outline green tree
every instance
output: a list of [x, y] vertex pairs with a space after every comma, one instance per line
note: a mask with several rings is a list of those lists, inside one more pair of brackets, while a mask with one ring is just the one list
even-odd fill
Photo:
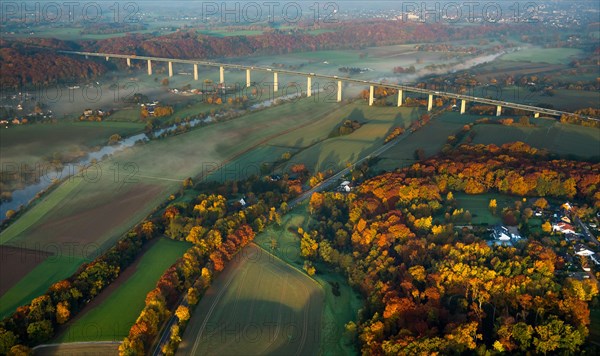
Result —
[[304, 232], [302, 237], [301, 240], [301, 255], [306, 258], [310, 258], [315, 257], [318, 249], [318, 244], [308, 233]]
[[332, 255], [333, 249], [330, 244], [328, 240], [323, 240], [317, 244], [320, 246], [318, 248], [319, 254], [322, 260], [326, 262], [331, 263], [332, 261]]
[[575, 329], [570, 325], [555, 317], [553, 317], [550, 321], [543, 325], [535, 326], [536, 335], [533, 341], [537, 351], [544, 354], [560, 349], [575, 352], [584, 341], [584, 338], [579, 331]]
[[7, 354], [12, 347], [16, 344], [17, 340], [15, 334], [11, 331], [6, 330], [2, 328], [0, 328], [0, 354]]
[[533, 334], [533, 327], [523, 322], [520, 322], [512, 326], [512, 336], [521, 351], [525, 351], [529, 349], [531, 342]]
[[52, 323], [48, 320], [41, 320], [43, 321], [38, 321], [28, 324], [27, 331], [28, 337], [31, 342], [35, 344], [39, 344], [48, 341], [53, 335], [53, 328]]
[[316, 272], [316, 270], [311, 261], [305, 260], [304, 263], [303, 269], [306, 271], [309, 276], [313, 276]]

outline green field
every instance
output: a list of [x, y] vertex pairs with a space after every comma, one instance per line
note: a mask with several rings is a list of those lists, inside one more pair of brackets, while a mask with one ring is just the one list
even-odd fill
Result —
[[119, 354], [118, 350], [119, 344], [115, 342], [108, 342], [104, 343], [76, 343], [52, 345], [45, 346], [34, 349], [34, 356], [46, 356], [69, 355], [91, 355], [114, 356], [118, 356]]
[[43, 196], [41, 199], [34, 201], [26, 214], [7, 227], [0, 235], [0, 244], [6, 244], [11, 240], [18, 237], [22, 233], [30, 226], [34, 224], [41, 219], [48, 213], [52, 211], [58, 203], [62, 201], [71, 191], [75, 189], [82, 180], [77, 179], [75, 180], [68, 180], [60, 185], [49, 194]]
[[[498, 88], [494, 86], [484, 86], [476, 88], [471, 95], [482, 97], [488, 97], [492, 99], [520, 103], [537, 106], [540, 105], [549, 105], [554, 108], [573, 112], [582, 108], [597, 107], [600, 97], [600, 93], [593, 91], [576, 90], [566, 89], [556, 89], [553, 96], [544, 95], [542, 90], [532, 92], [528, 87], [510, 86]], [[578, 80], [572, 77], [564, 77], [566, 82], [574, 82]], [[596, 75], [591, 75], [594, 77], [588, 79], [595, 81]]]
[[201, 30], [197, 32], [204, 35], [216, 37], [239, 36], [250, 36], [259, 35], [263, 33], [263, 31], [257, 30], [234, 30], [232, 31], [224, 29], [216, 29], [212, 30]]
[[[14, 312], [16, 308], [22, 305], [27, 304], [34, 298], [46, 292], [49, 286], [58, 281], [70, 277], [86, 259], [66, 253], [66, 251], [60, 251], [57, 255], [48, 257], [47, 259], [39, 264], [22, 279], [3, 295], [0, 298], [0, 320]], [[3, 265], [2, 268], [9, 268], [11, 267]]]
[[398, 168], [410, 165], [416, 162], [415, 157], [415, 151], [418, 149], [423, 149], [427, 158], [439, 152], [446, 142], [448, 136], [454, 135], [461, 130], [464, 125], [474, 121], [481, 117], [469, 115], [463, 115], [453, 112], [447, 112], [432, 120], [429, 124], [413, 133], [386, 152], [379, 156], [379, 160], [373, 167], [374, 172], [383, 171], [392, 171]]
[[569, 48], [529, 48], [503, 55], [501, 59], [512, 61], [525, 61], [555, 64], [567, 64], [574, 57], [579, 56], [583, 51], [579, 49]]
[[562, 155], [571, 155], [583, 158], [590, 158], [600, 156], [600, 129], [568, 124], [563, 124], [551, 119], [532, 119], [529, 121], [537, 126], [529, 127], [510, 126], [491, 124], [484, 124], [473, 126], [474, 135], [473, 144], [492, 144], [501, 145], [508, 142], [521, 141], [526, 143], [534, 147], [547, 150]]
[[[301, 100], [295, 103], [277, 106], [232, 120], [196, 129], [184, 134], [154, 141], [118, 153], [109, 159], [100, 163], [89, 175], [90, 179], [74, 178], [74, 182], [64, 183], [47, 194], [40, 203], [24, 213], [14, 224], [0, 234], [0, 240], [4, 244], [27, 247], [36, 246], [54, 246], [64, 252], [74, 243], [80, 247], [77, 252], [80, 257], [83, 245], [97, 254], [106, 249], [134, 224], [142, 220], [156, 206], [181, 187], [183, 179], [203, 174], [215, 166], [244, 153], [249, 152], [279, 135], [302, 125], [317, 121], [328, 112], [339, 107], [334, 104]], [[26, 298], [34, 297], [30, 290], [18, 285], [8, 292]], [[57, 269], [51, 273], [65, 275], [73, 267], [56, 264], [49, 266]], [[44, 290], [57, 280], [47, 279], [39, 282], [39, 289]]]
[[324, 171], [328, 169], [337, 169], [344, 168], [348, 163], [352, 163], [368, 155], [375, 149], [382, 145], [386, 136], [396, 127], [407, 127], [423, 112], [416, 108], [376, 107], [369, 107], [360, 100], [335, 113], [335, 119], [338, 126], [346, 119], [359, 121], [364, 124], [358, 129], [347, 135], [328, 138], [313, 144], [315, 137], [322, 139], [331, 133], [331, 129], [314, 132], [314, 136], [302, 137], [281, 137], [288, 142], [296, 142], [295, 145], [303, 148], [296, 153], [284, 167], [288, 167], [294, 164], [303, 163], [310, 171]]
[[[457, 207], [465, 210], [469, 210], [472, 216], [471, 222], [474, 224], [483, 224], [492, 225], [501, 223], [500, 213], [504, 207], [514, 207], [514, 202], [521, 199], [517, 197], [512, 197], [495, 193], [491, 193], [472, 195], [456, 192], [454, 196], [457, 203]], [[494, 216], [489, 209], [489, 203], [491, 199], [497, 199], [497, 212]]]
[[177, 355], [269, 354], [285, 355], [300, 354], [312, 355], [317, 354], [321, 337], [321, 319], [323, 304], [323, 291], [316, 282], [254, 244], [251, 244], [240, 251], [215, 280], [197, 305], [177, 351]]
[[[100, 40], [118, 37], [122, 37], [130, 33], [145, 34], [157, 32], [162, 35], [170, 33], [172, 31], [158, 31], [152, 28], [150, 29], [116, 33], [102, 34], [80, 34], [81, 28], [71, 27], [55, 27], [43, 26], [34, 28], [33, 30], [35, 37], [46, 38], [56, 38], [62, 40]], [[31, 37], [30, 32], [20, 33], [9, 36], [11, 37], [20, 38]]]
[[[119, 341], [128, 335], [129, 329], [134, 323], [143, 308], [146, 294], [155, 287], [157, 281], [164, 271], [183, 255], [192, 244], [161, 238], [152, 245], [149, 250], [145, 252], [137, 264], [128, 268], [135, 268], [132, 274], [123, 279], [119, 278], [113, 283], [117, 283], [117, 288], [111, 291], [107, 290], [102, 293], [111, 292], [107, 295], [100, 294], [97, 298], [103, 299], [100, 304], [84, 310], [82, 314], [73, 322], [68, 327], [61, 335], [57, 337], [56, 342], [61, 343], [83, 341], [105, 341], [110, 340]], [[123, 274], [128, 274], [126, 269]]]
[[88, 151], [92, 147], [105, 145], [111, 135], [116, 134], [127, 136], [143, 130], [144, 124], [138, 123], [116, 122], [77, 122], [61, 121], [56, 124], [37, 124], [14, 126], [7, 129], [0, 129], [0, 164], [13, 163], [33, 165], [57, 154], [68, 156], [75, 155]]
[[[355, 354], [356, 350], [347, 342], [344, 325], [350, 321], [357, 321], [357, 310], [361, 308], [363, 303], [359, 296], [354, 292], [343, 275], [333, 272], [331, 266], [316, 264], [317, 274], [313, 277], [321, 286], [325, 292], [325, 301], [321, 323], [322, 327], [322, 335], [318, 354], [327, 355], [348, 355]], [[271, 252], [298, 270], [302, 270], [304, 260], [300, 255], [300, 241], [296, 234], [288, 230], [295, 230], [299, 227], [309, 229], [309, 218], [306, 210], [307, 206], [303, 204], [283, 216], [281, 226], [271, 225], [263, 232], [256, 236], [255, 241], [258, 245]], [[330, 282], [338, 282], [340, 294], [339, 296], [333, 295]], [[272, 241], [277, 242], [274, 250]]]
[[[415, 108], [377, 107], [369, 107], [362, 101], [355, 101], [336, 110], [326, 115], [320, 120], [314, 122], [302, 128], [277, 137], [242, 155], [210, 175], [210, 179], [221, 181], [244, 177], [254, 174], [260, 174], [263, 163], [268, 164], [270, 169], [279, 174], [287, 172], [292, 165], [302, 163], [312, 172], [344, 168], [347, 163], [356, 161], [364, 157], [380, 146], [388, 134], [397, 126], [406, 127], [421, 114], [422, 110]], [[344, 136], [330, 137], [333, 131], [347, 119], [360, 121], [363, 125], [353, 133]], [[281, 158], [282, 154], [287, 152], [292, 154], [291, 159], [273, 168], [273, 162]]]
[[140, 115], [140, 107], [134, 107], [132, 108], [126, 108], [118, 110], [114, 113], [106, 118], [104, 122], [138, 122], [142, 128], [145, 124], [141, 122]]

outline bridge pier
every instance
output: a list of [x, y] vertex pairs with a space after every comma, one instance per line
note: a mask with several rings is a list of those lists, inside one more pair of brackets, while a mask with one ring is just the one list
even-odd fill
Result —
[[168, 65], [169, 77], [172, 77], [173, 75], [173, 67], [172, 62], [168, 62]]
[[309, 75], [307, 78], [307, 97], [311, 97], [312, 95], [312, 79]]
[[224, 82], [224, 67], [222, 66], [220, 66], [220, 83], [223, 84]]
[[497, 105], [496, 112], [496, 116], [501, 116], [502, 112], [502, 107], [501, 105]]
[[431, 111], [433, 107], [433, 94], [429, 94], [428, 98], [427, 111]]
[[534, 114], [534, 118], [539, 118], [540, 114], [539, 112], [535, 112]]
[[194, 80], [198, 81], [198, 64], [195, 63], [193, 66], [194, 78]]
[[152, 65], [151, 60], [147, 60], [147, 67], [148, 75], [152, 75]]
[[106, 61], [109, 61], [109, 58], [111, 57], [107, 56], [105, 57]]
[[372, 106], [374, 102], [374, 86], [372, 85], [370, 86], [369, 95], [369, 106]]
[[273, 74], [273, 88], [274, 92], [277, 92], [278, 90], [278, 74], [279, 73], [275, 72]]
[[402, 106], [403, 102], [403, 91], [404, 90], [400, 89], [398, 91], [398, 99], [397, 106], [400, 107]]
[[341, 102], [342, 100], [342, 82], [340, 79], [338, 82], [337, 98], [337, 102]]
[[129, 58], [126, 58], [128, 68], [129, 67], [131, 67], [131, 58], [127, 57]]
[[251, 85], [251, 71], [250, 69], [246, 69], [246, 87], [250, 87]]

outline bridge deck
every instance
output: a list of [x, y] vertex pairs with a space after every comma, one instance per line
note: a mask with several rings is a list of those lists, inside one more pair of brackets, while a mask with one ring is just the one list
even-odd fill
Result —
[[[72, 51], [58, 51], [62, 53], [88, 56], [112, 58], [134, 59], [140, 60], [189, 64], [195, 64], [205, 66], [229, 68], [229, 69], [250, 70], [269, 72], [273, 72], [295, 76], [312, 77], [322, 79], [339, 81], [356, 84], [389, 88], [409, 92], [425, 94], [466, 101], [521, 110], [528, 111], [535, 113], [553, 116], [570, 115], [581, 116], [575, 113], [545, 108], [503, 101], [448, 92], [438, 91], [397, 84], [385, 83], [351, 78], [333, 75], [328, 75], [287, 70], [258, 66], [250, 66], [189, 59], [178, 59], [155, 57], [131, 55]], [[582, 119], [600, 121], [600, 118], [586, 117], [582, 117]]]

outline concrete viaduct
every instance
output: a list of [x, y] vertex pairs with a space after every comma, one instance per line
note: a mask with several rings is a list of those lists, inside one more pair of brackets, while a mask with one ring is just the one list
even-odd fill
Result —
[[[509, 102], [447, 92], [443, 92], [403, 85], [362, 80], [332, 75], [327, 75], [261, 67], [203, 61], [188, 59], [177, 59], [131, 55], [72, 51], [60, 51], [61, 53], [96, 57], [104, 57], [107, 61], [111, 58], [126, 59], [127, 65], [131, 67], [131, 60], [138, 60], [147, 61], [147, 69], [148, 75], [152, 75], [152, 62], [167, 62], [169, 78], [173, 76], [173, 63], [189, 64], [193, 65], [194, 80], [198, 80], [198, 66], [219, 67], [220, 83], [225, 83], [224, 69], [246, 70], [246, 86], [251, 87], [251, 71], [273, 72], [273, 90], [277, 93], [279, 84], [279, 74], [307, 77], [307, 96], [312, 96], [312, 78], [324, 79], [337, 82], [337, 102], [342, 101], [342, 82], [369, 86], [369, 106], [374, 104], [374, 87], [381, 87], [394, 89], [398, 91], [397, 107], [402, 106], [404, 92], [418, 93], [428, 95], [427, 110], [431, 111], [433, 107], [433, 97], [437, 96], [460, 101], [460, 113], [464, 114], [466, 110], [466, 102], [472, 102], [495, 106], [497, 116], [501, 116], [503, 108], [511, 108], [531, 112], [536, 119], [541, 115], [555, 116], [559, 117], [564, 114], [571, 115], [577, 115], [569, 112]], [[600, 121], [600, 119], [588, 117], [585, 119]]]

